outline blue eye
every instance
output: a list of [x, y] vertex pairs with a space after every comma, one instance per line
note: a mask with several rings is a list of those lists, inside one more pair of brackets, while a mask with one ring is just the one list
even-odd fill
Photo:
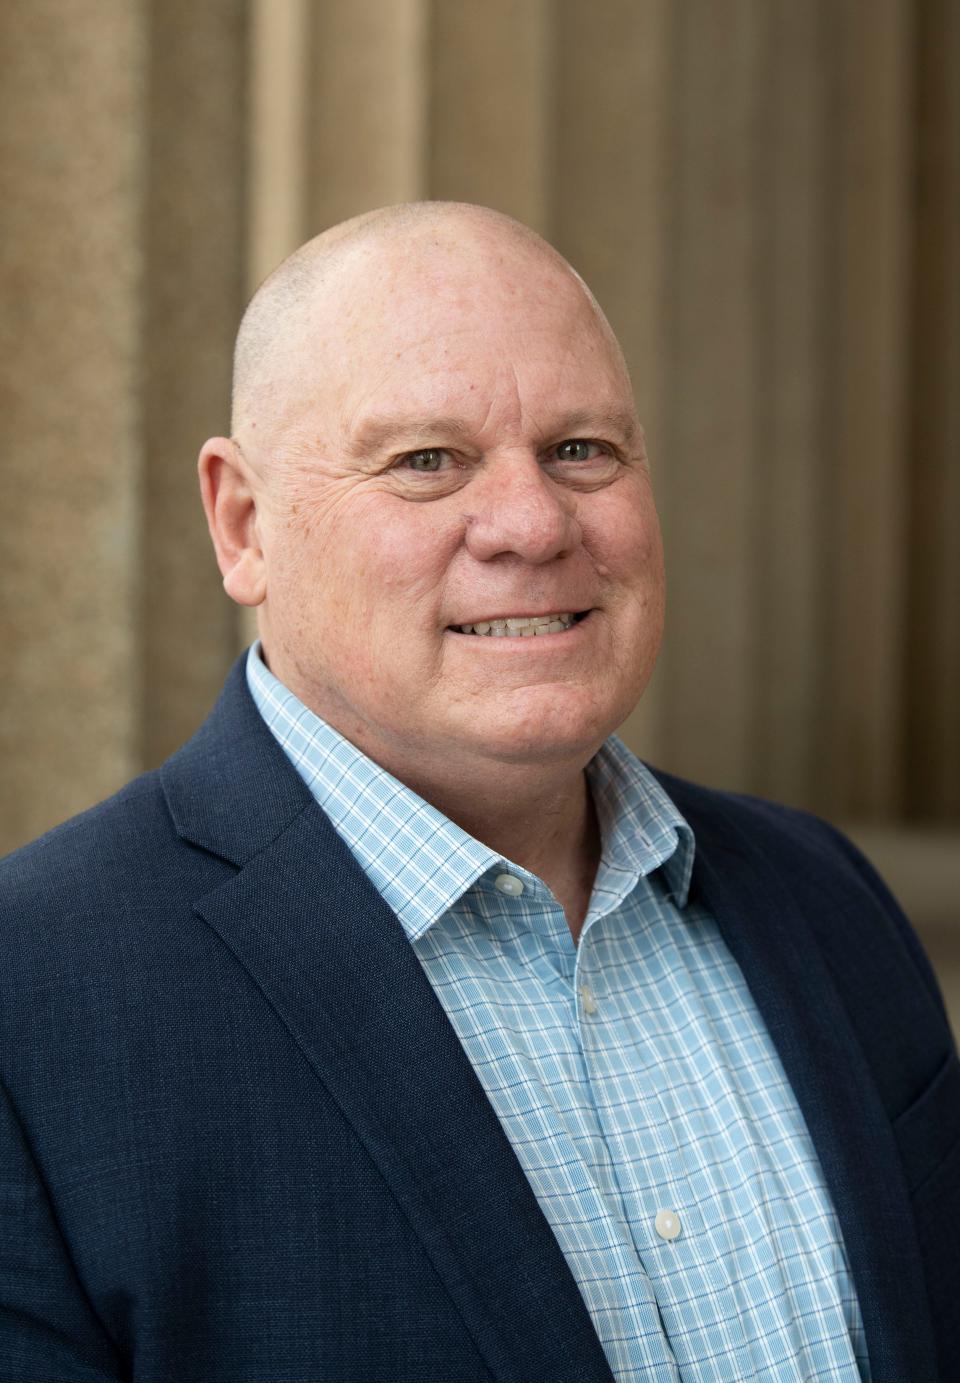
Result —
[[409, 453], [403, 458], [403, 462], [408, 468], [421, 473], [433, 473], [440, 469], [446, 454], [443, 449], [435, 448], [426, 448]]
[[597, 443], [582, 439], [568, 439], [557, 445], [555, 452], [557, 459], [563, 461], [586, 461], [594, 459], [604, 451]]

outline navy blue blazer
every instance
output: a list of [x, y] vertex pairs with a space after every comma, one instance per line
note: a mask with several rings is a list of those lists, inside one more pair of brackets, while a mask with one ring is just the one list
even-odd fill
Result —
[[[380, 900], [263, 725], [237, 665], [208, 723], [160, 770], [9, 858], [0, 868], [4, 948], [0, 1013], [4, 1108], [0, 1139], [0, 1379], [23, 1383], [131, 1379], [141, 1383], [480, 1383], [599, 1383], [612, 1377], [572, 1277], [505, 1136], [395, 917]], [[716, 916], [766, 1021], [803, 1110], [836, 1204], [864, 1317], [874, 1383], [926, 1383], [960, 1376], [960, 1071], [932, 974], [911, 932], [877, 876], [831, 827], [785, 809], [662, 778], [698, 838], [694, 886]]]

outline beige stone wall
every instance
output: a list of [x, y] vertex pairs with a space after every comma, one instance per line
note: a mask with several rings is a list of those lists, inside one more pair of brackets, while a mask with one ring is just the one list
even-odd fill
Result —
[[246, 293], [293, 245], [324, 225], [375, 204], [423, 195], [485, 201], [520, 216], [552, 238], [594, 285], [625, 345], [651, 442], [668, 547], [671, 627], [655, 682], [625, 733], [651, 759], [687, 775], [808, 805], [921, 859], [930, 832], [948, 845], [935, 858], [939, 937], [957, 924], [950, 860], [960, 856], [960, 6], [945, 0], [328, 0], [9, 0], [0, 7], [0, 460], [4, 475], [2, 630], [7, 657], [0, 698], [0, 844], [14, 846], [159, 760], [199, 722], [247, 629], [222, 595], [195, 498], [194, 461], [200, 441], [226, 423], [230, 339]]

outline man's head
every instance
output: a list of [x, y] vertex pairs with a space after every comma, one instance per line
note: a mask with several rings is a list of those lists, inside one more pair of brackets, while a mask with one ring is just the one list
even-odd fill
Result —
[[[252, 300], [237, 338], [232, 439], [211, 439], [200, 454], [202, 490], [226, 590], [241, 603], [256, 606], [267, 663], [291, 690], [377, 761], [410, 783], [457, 763], [467, 773], [510, 763], [583, 763], [635, 704], [652, 670], [661, 632], [663, 587], [659, 530], [627, 371], [612, 332], [582, 281], [539, 236], [496, 212], [457, 204], [427, 203], [374, 212], [316, 237], [281, 266]], [[499, 637], [502, 620], [528, 621]]]

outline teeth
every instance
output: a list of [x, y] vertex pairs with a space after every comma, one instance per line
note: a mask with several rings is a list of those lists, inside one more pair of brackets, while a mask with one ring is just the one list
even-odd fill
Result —
[[460, 633], [492, 637], [532, 637], [545, 634], [562, 632], [571, 627], [574, 622], [574, 614], [559, 614], [531, 617], [511, 617], [458, 626]]

